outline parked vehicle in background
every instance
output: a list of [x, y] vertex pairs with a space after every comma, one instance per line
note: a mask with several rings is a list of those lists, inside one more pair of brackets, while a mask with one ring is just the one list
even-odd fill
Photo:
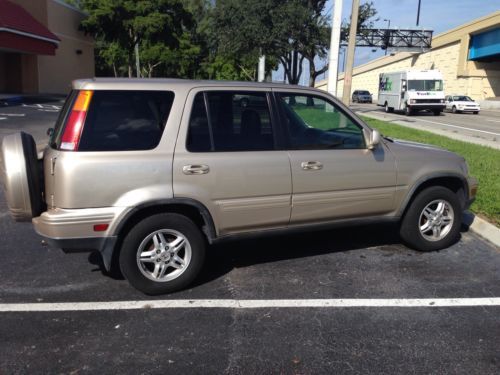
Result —
[[449, 95], [445, 97], [446, 110], [450, 111], [454, 113], [468, 112], [472, 112], [474, 114], [478, 114], [480, 110], [480, 105], [469, 97], [469, 96], [453, 94], [454, 95]]
[[377, 105], [383, 106], [386, 112], [399, 111], [404, 111], [406, 115], [411, 115], [419, 111], [431, 111], [435, 115], [439, 115], [445, 109], [443, 85], [443, 80], [441, 72], [437, 70], [408, 70], [399, 72], [381, 73], [379, 76], [379, 89]]
[[189, 286], [201, 269], [206, 253], [206, 245], [231, 237], [343, 225], [390, 221], [400, 223], [400, 236], [409, 246], [422, 251], [437, 250], [453, 244], [459, 237], [462, 213], [475, 197], [478, 182], [468, 174], [466, 161], [456, 154], [431, 146], [383, 138], [334, 97], [323, 91], [295, 86], [261, 83], [198, 81], [159, 79], [91, 79], [75, 81], [43, 154], [37, 153], [33, 137], [23, 132], [4, 137], [1, 150], [1, 175], [10, 214], [18, 221], [32, 221], [36, 231], [53, 245], [66, 251], [99, 250], [107, 271], [117, 267], [133, 286], [149, 295], [175, 291]]
[[352, 95], [352, 102], [365, 103], [372, 103], [372, 95], [369, 91], [365, 90], [355, 90]]

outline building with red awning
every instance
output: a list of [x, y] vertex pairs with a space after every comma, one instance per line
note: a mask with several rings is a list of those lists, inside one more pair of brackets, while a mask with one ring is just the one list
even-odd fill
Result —
[[77, 29], [81, 21], [85, 17], [84, 13], [60, 0], [0, 0], [0, 93], [65, 93], [69, 91], [71, 82], [74, 79], [94, 76], [94, 43], [92, 38], [86, 36]]

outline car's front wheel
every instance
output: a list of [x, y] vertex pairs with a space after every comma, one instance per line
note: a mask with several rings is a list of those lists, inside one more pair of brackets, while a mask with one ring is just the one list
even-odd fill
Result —
[[165, 213], [151, 216], [138, 223], [124, 238], [119, 260], [121, 272], [133, 287], [147, 294], [153, 295], [169, 293], [180, 290], [186, 287], [195, 279], [202, 267], [205, 255], [205, 241], [198, 227], [188, 218], [179, 214]]
[[405, 243], [415, 249], [422, 251], [432, 251], [445, 248], [453, 244], [458, 240], [461, 221], [461, 212], [459, 199], [455, 193], [445, 187], [439, 186], [433, 186], [421, 191], [415, 198], [410, 205], [401, 223], [400, 234]]

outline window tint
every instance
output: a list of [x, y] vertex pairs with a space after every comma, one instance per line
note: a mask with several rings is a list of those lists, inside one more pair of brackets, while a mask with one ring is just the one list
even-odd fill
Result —
[[[202, 152], [213, 151], [217, 152], [236, 151], [274, 150], [274, 139], [266, 93], [256, 93], [219, 91], [215, 92], [198, 93], [195, 98], [191, 114], [187, 142], [187, 149], [192, 152]], [[205, 103], [209, 103], [206, 109]]]
[[331, 103], [321, 98], [313, 96], [289, 94], [281, 94], [280, 97], [285, 116], [291, 149], [356, 149], [365, 148], [365, 140], [363, 134], [362, 129], [357, 125], [347, 116]]
[[108, 91], [96, 90], [93, 94], [87, 115], [79, 147], [79, 151], [111, 151], [144, 150], [153, 149], [158, 145], [169, 115], [174, 96], [173, 92], [151, 91]]

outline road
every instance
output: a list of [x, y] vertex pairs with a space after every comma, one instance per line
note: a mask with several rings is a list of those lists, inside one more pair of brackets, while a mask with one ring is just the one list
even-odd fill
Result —
[[[102, 271], [98, 253], [66, 254], [48, 247], [28, 223], [14, 223], [8, 215], [4, 195], [0, 194], [0, 373], [43, 373], [246, 374], [274, 373], [293, 374], [369, 373], [464, 374], [498, 374], [500, 370], [500, 251], [464, 229], [457, 244], [440, 252], [420, 253], [409, 249], [400, 243], [394, 225], [374, 225], [253, 240], [227, 242], [209, 248], [207, 261], [202, 274], [190, 289], [167, 296], [148, 297], [131, 288], [125, 280], [111, 278]], [[47, 113], [27, 106], [25, 119], [10, 118], [9, 129], [36, 131], [42, 138], [48, 121]]]
[[435, 116], [431, 113], [422, 112], [412, 116], [406, 116], [401, 113], [384, 113], [383, 108], [372, 104], [363, 104], [355, 103], [350, 106], [356, 113], [386, 121], [393, 122], [401, 125], [430, 131], [453, 138], [470, 142], [486, 145], [495, 148], [500, 149], [500, 111], [481, 111], [479, 115], [469, 114], [456, 114], [445, 112], [439, 116]]

